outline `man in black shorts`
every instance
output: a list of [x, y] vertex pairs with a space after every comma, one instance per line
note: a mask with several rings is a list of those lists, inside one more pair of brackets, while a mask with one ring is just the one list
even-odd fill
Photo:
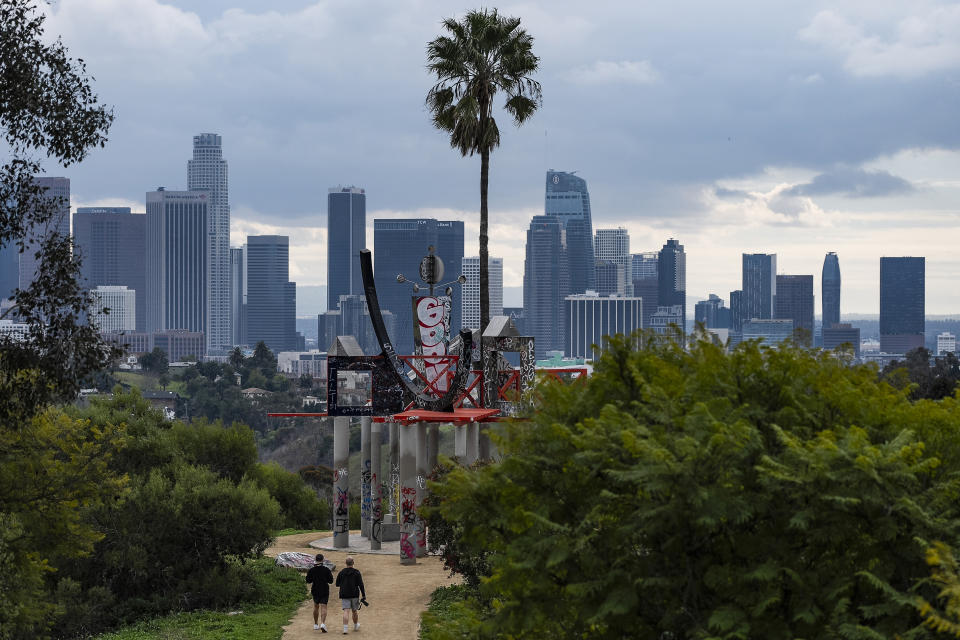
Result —
[[323, 563], [323, 554], [316, 554], [315, 565], [307, 571], [306, 582], [311, 584], [311, 594], [315, 604], [313, 613], [314, 623], [314, 628], [326, 633], [327, 629], [325, 625], [329, 595], [329, 586], [334, 580], [332, 573]]

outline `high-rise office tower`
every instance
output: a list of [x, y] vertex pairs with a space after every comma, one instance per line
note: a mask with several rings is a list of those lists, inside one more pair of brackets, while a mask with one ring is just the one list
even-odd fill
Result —
[[658, 268], [659, 252], [653, 251], [633, 254], [631, 262], [632, 270], [632, 280], [633, 296], [643, 299], [642, 311], [643, 315], [643, 328], [649, 328], [652, 315], [657, 311], [659, 291]]
[[[414, 294], [410, 283], [397, 283], [398, 273], [421, 285], [419, 296], [426, 295], [427, 291], [419, 277], [419, 265], [431, 245], [444, 264], [444, 283], [457, 278], [464, 254], [464, 223], [460, 221], [439, 221], [435, 219], [374, 219], [374, 242], [375, 280], [381, 309], [392, 312], [396, 328], [391, 335], [395, 349], [401, 354], [413, 354], [413, 313], [412, 298]], [[462, 327], [460, 297], [464, 292], [455, 284], [451, 312], [451, 334], [455, 336]], [[443, 295], [443, 290], [438, 290], [435, 295]]]
[[684, 248], [676, 239], [669, 239], [660, 251], [658, 259], [658, 306], [680, 306], [682, 310], [682, 321], [679, 326], [682, 332], [686, 332], [686, 264]]
[[734, 333], [740, 333], [742, 330], [744, 313], [743, 308], [743, 290], [730, 291], [730, 330]]
[[366, 198], [364, 189], [351, 186], [330, 188], [328, 192], [327, 211], [328, 256], [327, 275], [328, 282], [327, 291], [328, 297], [327, 306], [328, 310], [335, 310], [341, 295], [363, 295], [363, 289], [359, 258], [360, 251], [366, 248], [366, 237], [365, 214]]
[[40, 247], [40, 239], [54, 233], [64, 236], [70, 236], [70, 179], [63, 177], [39, 177], [34, 179], [37, 184], [44, 189], [45, 197], [50, 199], [57, 210], [44, 226], [34, 226], [30, 233], [36, 241], [32, 243], [28, 242], [23, 252], [19, 254], [18, 262], [19, 266], [18, 286], [22, 289], [28, 288], [32, 283], [36, 275], [38, 265], [36, 254]]
[[774, 301], [776, 293], [776, 254], [742, 254], [742, 290], [741, 323], [753, 319], [774, 319]]
[[192, 332], [203, 332], [207, 326], [207, 293], [208, 289], [207, 266], [209, 194], [203, 191], [168, 191], [161, 187], [156, 191], [146, 193], [146, 327], [148, 332], [175, 330], [186, 330]]
[[[478, 256], [463, 257], [461, 272], [468, 279], [461, 289], [462, 309], [462, 324], [464, 328], [480, 329], [480, 297], [479, 276], [480, 260]], [[488, 257], [490, 294], [490, 317], [503, 315], [503, 258]]]
[[93, 289], [100, 286], [124, 286], [135, 294], [135, 331], [146, 331], [146, 214], [132, 213], [129, 207], [79, 207], [73, 217], [74, 252], [81, 258], [81, 281], [86, 288]]
[[[565, 353], [567, 357], [597, 359], [607, 343], [606, 337], [617, 335], [632, 336], [634, 332], [642, 328], [642, 300], [631, 297], [605, 297], [588, 294], [576, 294], [564, 298], [564, 324], [566, 328]], [[635, 348], [639, 348], [641, 343], [639, 337], [632, 341]]]
[[231, 284], [231, 317], [232, 340], [233, 345], [247, 345], [246, 334], [246, 277], [245, 262], [246, 245], [230, 248]]
[[730, 321], [730, 310], [724, 306], [724, 300], [714, 294], [709, 294], [708, 299], [696, 303], [695, 308], [695, 323], [702, 324], [708, 329], [717, 328], [722, 328], [729, 329]]
[[[625, 272], [622, 264], [618, 264], [611, 260], [598, 260], [595, 267], [596, 275], [596, 292], [601, 296], [625, 296], [628, 289], [626, 285]], [[632, 292], [632, 285], [628, 288]]]
[[621, 295], [632, 295], [633, 267], [633, 257], [630, 253], [630, 239], [626, 228], [619, 227], [612, 229], [597, 229], [595, 233], [594, 244], [595, 259], [598, 266], [603, 261], [609, 261], [619, 266], [622, 273], [622, 283], [621, 290], [614, 292]]
[[796, 339], [799, 343], [808, 345], [812, 344], [814, 327], [814, 308], [813, 275], [776, 275], [775, 319], [788, 319], [792, 321]]
[[228, 164], [222, 157], [222, 143], [220, 134], [204, 133], [193, 137], [193, 158], [188, 161], [188, 191], [206, 191], [209, 201], [207, 239], [207, 256], [206, 333], [207, 349], [209, 353], [224, 353], [232, 347], [230, 269], [230, 209], [228, 193]]
[[924, 346], [925, 320], [925, 257], [880, 257], [880, 348], [883, 353], [906, 353], [913, 349]]
[[564, 350], [566, 337], [563, 316], [564, 299], [569, 295], [568, 270], [569, 263], [563, 221], [555, 216], [534, 216], [531, 221], [527, 234], [523, 292], [524, 301], [525, 331], [534, 337], [537, 357], [544, 357], [548, 350]]
[[14, 291], [19, 286], [19, 256], [15, 241], [11, 238], [4, 247], [0, 247], [0, 304], [12, 296]]
[[262, 340], [273, 352], [297, 350], [298, 342], [296, 331], [296, 284], [289, 281], [289, 236], [264, 235], [260, 236], [248, 236], [246, 244], [247, 334], [249, 345], [255, 345]]
[[136, 327], [136, 295], [135, 291], [125, 286], [105, 286], [101, 285], [92, 289], [93, 303], [91, 307], [91, 320], [98, 328], [101, 333], [113, 333], [127, 331], [134, 331]]
[[834, 324], [840, 322], [841, 277], [838, 259], [836, 252], [831, 252], [825, 255], [822, 271], [822, 328], [830, 328]]
[[586, 181], [570, 172], [564, 172], [549, 170], [546, 174], [545, 215], [561, 219], [565, 233], [568, 260], [569, 294], [581, 293], [595, 289], [595, 262], [590, 200]]

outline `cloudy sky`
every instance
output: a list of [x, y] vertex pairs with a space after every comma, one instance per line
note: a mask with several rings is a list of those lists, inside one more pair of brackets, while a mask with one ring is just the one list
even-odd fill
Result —
[[[927, 313], [960, 313], [960, 125], [960, 5], [919, 0], [823, 2], [621, 2], [556, 0], [500, 4], [500, 11], [521, 17], [541, 58], [542, 110], [521, 130], [502, 119], [503, 145], [493, 154], [491, 174], [491, 252], [504, 258], [506, 286], [522, 285], [525, 230], [530, 217], [542, 211], [545, 169], [576, 170], [589, 182], [595, 227], [625, 226], [630, 232], [632, 251], [654, 250], [674, 236], [686, 246], [688, 299], [739, 289], [741, 252], [776, 252], [781, 273], [815, 274], [819, 314], [819, 278], [824, 252], [838, 251], [843, 279], [842, 312], [878, 313], [879, 256], [927, 256]], [[326, 193], [328, 186], [353, 184], [367, 188], [369, 218], [418, 216], [463, 219], [468, 229], [468, 254], [476, 244], [480, 160], [460, 157], [430, 124], [422, 99], [432, 83], [424, 67], [425, 43], [440, 33], [439, 20], [479, 5], [425, 0], [55, 0], [47, 30], [60, 34], [72, 53], [86, 60], [100, 97], [116, 110], [108, 146], [71, 171], [74, 205], [129, 205], [142, 212], [145, 190], [184, 187], [193, 134], [220, 132], [230, 170], [233, 244], [254, 233], [283, 233], [292, 237], [291, 277], [301, 284], [325, 284]]]

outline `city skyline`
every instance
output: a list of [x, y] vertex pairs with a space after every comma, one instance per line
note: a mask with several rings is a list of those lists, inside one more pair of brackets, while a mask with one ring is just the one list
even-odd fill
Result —
[[[530, 218], [541, 211], [543, 172], [551, 167], [577, 171], [590, 182], [594, 227], [626, 227], [635, 251], [653, 251], [668, 237], [681, 238], [688, 254], [688, 302], [736, 287], [740, 253], [776, 253], [789, 273], [818, 273], [824, 252], [837, 251], [844, 263], [843, 313], [878, 313], [876, 262], [882, 255], [926, 255], [929, 313], [957, 313], [960, 293], [953, 283], [960, 267], [951, 239], [960, 200], [960, 134], [953, 125], [949, 88], [960, 65], [953, 43], [960, 9], [922, 2], [834, 6], [829, 3], [698, 5], [699, 24], [723, 25], [723, 32], [690, 24], [686, 8], [584, 6], [562, 2], [549, 7], [503, 7], [520, 18], [535, 39], [545, 106], [522, 131], [502, 121], [503, 147], [494, 152], [491, 165], [491, 253], [503, 256], [505, 287], [519, 287], [523, 277], [523, 233]], [[186, 2], [65, 0], [47, 8], [50, 32], [60, 33], [96, 76], [96, 90], [118, 113], [109, 144], [72, 170], [74, 206], [141, 206], [139, 194], [160, 184], [181, 184], [182, 140], [198, 131], [216, 131], [229, 141], [233, 246], [249, 233], [291, 236], [291, 278], [305, 285], [326, 283], [324, 210], [310, 185], [363, 184], [370, 195], [366, 218], [453, 218], [465, 221], [467, 253], [475, 253], [477, 223], [476, 162], [455, 157], [424, 115], [423, 98], [429, 85], [421, 46], [438, 34], [440, 18], [461, 13], [464, 6], [435, 2], [387, 5], [371, 19], [361, 7], [281, 0], [266, 13], [251, 1]], [[317, 99], [325, 87], [346, 84], [357, 90]], [[358, 29], [395, 34], [371, 43]], [[250, 94], [251, 77], [258, 81], [258, 99]], [[68, 173], [50, 165], [47, 176]]]

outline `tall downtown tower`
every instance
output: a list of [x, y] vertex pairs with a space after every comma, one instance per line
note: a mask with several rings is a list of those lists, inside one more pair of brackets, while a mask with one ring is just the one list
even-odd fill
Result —
[[230, 213], [228, 190], [228, 164], [222, 157], [222, 143], [220, 134], [204, 133], [193, 137], [193, 158], [188, 161], [188, 191], [206, 191], [208, 195], [207, 237], [206, 329], [205, 327], [207, 353], [225, 353], [234, 345], [231, 323]]
[[569, 282], [568, 294], [577, 294], [596, 289], [594, 245], [590, 200], [586, 181], [570, 172], [548, 170], [546, 174], [545, 215], [558, 218], [562, 221], [565, 233]]
[[919, 347], [923, 347], [925, 342], [925, 257], [880, 257], [880, 316], [879, 323], [881, 352], [892, 353], [906, 353]]
[[829, 329], [835, 324], [840, 322], [840, 311], [841, 277], [837, 253], [831, 252], [825, 255], [822, 271], [822, 325], [824, 329]]
[[366, 225], [365, 220], [366, 198], [364, 189], [351, 186], [329, 188], [327, 208], [328, 260], [327, 270], [328, 282], [328, 290], [327, 311], [336, 311], [341, 295], [364, 295], [359, 261], [360, 251], [366, 248]]

